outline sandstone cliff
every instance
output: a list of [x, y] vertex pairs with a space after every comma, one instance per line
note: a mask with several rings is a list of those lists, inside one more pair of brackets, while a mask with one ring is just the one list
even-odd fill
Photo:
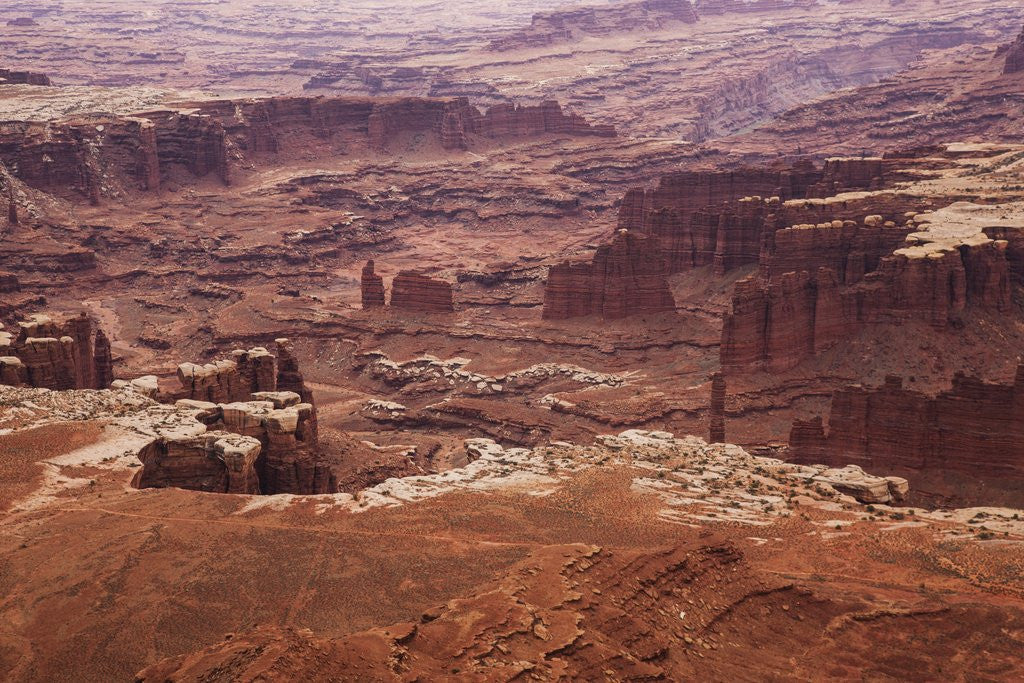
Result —
[[435, 279], [413, 271], [406, 270], [399, 273], [392, 281], [392, 291], [390, 305], [394, 308], [412, 311], [445, 313], [454, 311], [452, 285], [446, 281]]
[[1015, 41], [1008, 47], [1005, 60], [1004, 74], [1010, 74], [1024, 71], [1024, 29]]
[[564, 111], [556, 101], [546, 101], [534, 106], [499, 105], [481, 113], [464, 98], [278, 97], [257, 99], [180, 102], [163, 109], [136, 112], [129, 116], [104, 115], [71, 117], [42, 123], [26, 121], [0, 122], [0, 161], [28, 186], [69, 198], [85, 198], [96, 205], [105, 196], [118, 196], [131, 191], [156, 191], [168, 177], [183, 171], [196, 178], [210, 177], [229, 184], [232, 164], [257, 164], [267, 155], [330, 154], [334, 148], [350, 154], [352, 147], [372, 154], [387, 152], [391, 144], [404, 144], [420, 134], [443, 150], [462, 150], [486, 140], [554, 134], [573, 136], [615, 136], [614, 127], [590, 124], [579, 115]]
[[[26, 71], [21, 71], [6, 69], [0, 69], [0, 85], [5, 84], [18, 84], [40, 86], [48, 86], [52, 85], [51, 80], [46, 74]], [[18, 20], [13, 20], [7, 25], [16, 25], [11, 22]]]
[[[290, 341], [283, 338], [275, 341], [275, 354], [262, 347], [232, 352], [232, 358], [203, 365], [184, 363], [177, 369], [181, 390], [169, 392], [154, 386], [157, 399], [197, 411], [197, 419], [215, 432], [196, 439], [161, 439], [145, 453], [144, 470], [135, 482], [142, 487], [172, 486], [207, 491], [272, 494], [331, 494], [338, 490], [338, 480], [333, 471], [336, 462], [320, 448], [317, 415], [311, 391], [306, 385]], [[227, 461], [218, 445], [221, 432], [248, 438], [256, 445], [255, 453], [247, 449], [245, 458]]]
[[609, 7], [583, 7], [534, 14], [530, 26], [492, 41], [488, 48], [493, 51], [506, 51], [539, 47], [572, 40], [585, 36], [606, 35], [618, 32], [658, 29], [671, 22], [696, 23], [698, 17], [690, 0], [642, 0], [617, 4]]
[[[869, 325], [892, 324], [907, 320], [924, 321], [941, 330], [957, 325], [965, 308], [1002, 312], [1009, 310], [1013, 261], [1008, 258], [1009, 240], [989, 238], [974, 220], [981, 207], [956, 204], [901, 227], [876, 215], [867, 217], [860, 226], [847, 221], [811, 226], [797, 226], [772, 233], [762, 256], [760, 272], [738, 283], [723, 326], [721, 361], [724, 368], [762, 367], [774, 371], [787, 370]], [[1002, 232], [1018, 234], [1017, 228], [1004, 228]]]
[[374, 272], [374, 260], [369, 260], [361, 271], [361, 299], [363, 309], [376, 308], [380, 308], [385, 306], [385, 291], [382, 277]]
[[852, 386], [838, 391], [833, 396], [827, 433], [820, 419], [795, 422], [791, 431], [789, 457], [799, 463], [824, 463], [839, 466], [852, 463], [879, 473], [899, 474], [910, 479], [913, 491], [923, 500], [939, 504], [960, 504], [984, 501], [988, 505], [1022, 506], [1024, 496], [1024, 369], [1021, 365], [1012, 384], [993, 384], [957, 373], [950, 389], [933, 396], [906, 387], [900, 377], [889, 377], [881, 387]]
[[95, 325], [94, 321], [83, 313], [59, 322], [47, 315], [35, 315], [19, 323], [17, 334], [6, 332], [0, 326], [0, 383], [60, 390], [73, 389], [106, 389], [113, 380], [110, 344], [104, 333]]
[[609, 319], [617, 319], [638, 314], [672, 311], [676, 307], [668, 285], [666, 268], [654, 238], [626, 230], [620, 230], [610, 244], [599, 247], [591, 263], [577, 263], [567, 262], [550, 267], [545, 288], [544, 319], [557, 320], [593, 315]]
[[768, 216], [780, 200], [806, 197], [811, 188], [821, 182], [823, 174], [808, 164], [789, 168], [747, 168], [734, 171], [699, 171], [675, 173], [662, 177], [657, 188], [652, 190], [630, 189], [621, 201], [618, 220], [619, 227], [646, 233], [656, 238], [670, 273], [713, 264], [717, 273], [757, 261]]

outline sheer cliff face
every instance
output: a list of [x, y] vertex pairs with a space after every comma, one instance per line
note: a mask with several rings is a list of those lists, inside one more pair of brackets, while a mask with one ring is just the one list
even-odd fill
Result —
[[327, 156], [335, 147], [351, 154], [351, 146], [368, 155], [388, 154], [390, 145], [414, 135], [424, 135], [443, 153], [465, 150], [481, 141], [536, 137], [545, 135], [615, 137], [611, 126], [594, 125], [550, 100], [535, 106], [500, 105], [481, 112], [462, 98], [346, 98], [274, 97], [261, 99], [183, 102], [166, 109], [134, 113], [129, 116], [76, 117], [44, 123], [26, 122], [0, 123], [0, 161], [28, 186], [69, 198], [84, 198], [96, 204], [104, 197], [137, 190], [156, 191], [165, 178], [181, 169], [197, 179], [208, 177], [229, 185], [232, 163], [255, 164], [269, 154], [289, 158], [296, 155]]
[[674, 311], [675, 304], [668, 286], [667, 273], [661, 254], [653, 238], [630, 231], [620, 230], [610, 244], [600, 247], [590, 263], [564, 263], [551, 267], [546, 284], [543, 317], [549, 320], [558, 320], [592, 315], [607, 319], [620, 319], [633, 315]]
[[1015, 381], [1009, 384], [988, 383], [958, 373], [951, 389], [932, 396], [906, 387], [900, 377], [890, 377], [883, 386], [871, 388], [856, 386], [839, 390], [833, 395], [827, 433], [819, 421], [795, 423], [790, 439], [790, 458], [797, 462], [844, 465], [852, 462], [874, 472], [896, 474], [909, 478], [916, 500], [941, 505], [981, 504], [1017, 507], [1024, 505], [1021, 484], [1024, 478], [1024, 366], [1020, 367]]
[[91, 318], [84, 314], [60, 320], [40, 314], [20, 323], [15, 331], [7, 332], [0, 325], [0, 384], [61, 390], [76, 389], [105, 389], [113, 381], [110, 345], [106, 336]]
[[1004, 70], [1004, 74], [1015, 74], [1024, 71], [1024, 31], [1023, 29], [1019, 37], [1008, 47], [1005, 60]]
[[452, 285], [448, 282], [423, 275], [414, 271], [401, 271], [392, 281], [391, 307], [401, 310], [430, 313], [449, 313], [454, 311], [454, 305]]

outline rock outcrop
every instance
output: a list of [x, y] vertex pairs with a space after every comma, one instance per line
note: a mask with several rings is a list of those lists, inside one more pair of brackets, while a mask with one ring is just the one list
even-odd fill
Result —
[[493, 51], [505, 51], [545, 46], [586, 36], [603, 35], [619, 32], [661, 28], [669, 22], [696, 23], [698, 17], [690, 0], [641, 0], [617, 4], [609, 7], [588, 7], [559, 10], [534, 14], [530, 26], [492, 41], [488, 48]]
[[310, 399], [312, 394], [305, 385], [289, 339], [283, 338], [275, 340], [275, 354], [264, 347], [257, 347], [247, 350], [239, 349], [232, 352], [231, 359], [224, 359], [205, 364], [183, 363], [178, 367], [177, 377], [182, 389], [164, 393], [161, 398], [165, 400], [187, 399], [215, 403], [245, 402], [253, 395], [263, 392], [292, 391], [305, 400]]
[[360, 145], [377, 154], [392, 144], [423, 134], [444, 150], [468, 149], [478, 140], [553, 134], [573, 136], [615, 136], [614, 127], [590, 124], [578, 114], [564, 111], [556, 101], [545, 101], [535, 106], [498, 105], [482, 113], [464, 98], [279, 97], [257, 99], [181, 102], [164, 109], [134, 112], [130, 116], [104, 115], [71, 117], [47, 122], [14, 121], [0, 123], [0, 160], [29, 186], [66, 197], [83, 196], [96, 205], [106, 195], [118, 195], [131, 190], [158, 190], [167, 177], [182, 169], [197, 178], [212, 177], [227, 185], [230, 181], [232, 162], [260, 163], [267, 154], [292, 154], [304, 148], [324, 153], [335, 145]]
[[212, 431], [197, 436], [173, 439], [159, 438], [141, 451], [139, 457], [143, 465], [131, 483], [137, 488], [162, 488], [173, 487], [217, 493], [260, 494], [260, 484], [256, 471], [256, 463], [261, 450], [260, 442], [253, 438], [223, 431]]
[[754, 13], [765, 12], [769, 13], [794, 8], [812, 8], [818, 4], [818, 0], [696, 0], [696, 9], [700, 15], [717, 15], [729, 13]]
[[511, 104], [500, 104], [489, 108], [484, 114], [470, 112], [466, 126], [468, 131], [492, 138], [534, 136], [544, 134], [563, 134], [573, 136], [615, 137], [615, 127], [608, 125], [592, 124], [580, 115], [573, 112], [566, 112], [557, 101], [547, 100], [535, 106]]
[[385, 298], [385, 291], [382, 277], [374, 272], [374, 260], [369, 260], [363, 268], [361, 274], [361, 300], [363, 309], [378, 308], [384, 307], [386, 303]]
[[270, 495], [283, 493], [298, 494], [319, 494], [336, 492], [336, 482], [333, 477], [330, 464], [320, 451], [315, 407], [309, 403], [303, 403], [297, 393], [289, 391], [255, 392], [247, 401], [219, 404], [183, 399], [177, 405], [201, 411], [198, 418], [211, 429], [252, 438], [261, 446], [253, 465], [259, 490], [246, 492]]
[[[39, 86], [48, 86], [52, 85], [50, 78], [45, 74], [26, 71], [19, 71], [7, 69], [0, 69], [0, 85], [5, 84], [17, 84]], [[13, 20], [7, 25], [25, 25], [12, 23], [19, 20]]]
[[264, 347], [256, 347], [249, 350], [234, 350], [230, 360], [224, 359], [201, 365], [183, 362], [177, 369], [177, 377], [183, 389], [175, 393], [171, 397], [219, 403], [247, 401], [253, 393], [277, 391], [278, 359]]
[[628, 230], [620, 230], [610, 243], [599, 248], [590, 263], [561, 263], [550, 268], [545, 288], [544, 319], [559, 320], [592, 315], [608, 319], [618, 319], [637, 314], [666, 312], [674, 310], [675, 304], [668, 285], [666, 268], [654, 238]]
[[74, 389], [96, 389], [107, 388], [113, 379], [111, 354], [109, 340], [85, 313], [59, 323], [47, 315], [34, 315], [19, 324], [17, 335], [0, 329], [0, 362], [4, 367], [1, 383], [59, 390]]
[[618, 217], [619, 227], [646, 233], [656, 238], [669, 272], [673, 273], [712, 264], [719, 273], [757, 261], [763, 235], [773, 211], [782, 200], [807, 197], [810, 187], [821, 182], [822, 172], [807, 164], [790, 168], [747, 168], [734, 171], [702, 171], [684, 172], [662, 176], [658, 187], [652, 190], [634, 189], [628, 191], [621, 202]]
[[913, 489], [925, 501], [942, 504], [981, 503], [1019, 508], [1024, 502], [1024, 364], [1011, 384], [990, 383], [959, 373], [953, 378], [952, 388], [933, 396], [904, 386], [902, 378], [890, 376], [881, 387], [850, 386], [833, 394], [827, 432], [819, 418], [794, 422], [790, 437], [789, 459], [799, 463], [854, 464], [874, 472], [898, 474], [909, 479]]
[[8, 272], [0, 271], [0, 293], [14, 293], [20, 290], [20, 281], [16, 275]]
[[1003, 74], [1012, 74], [1024, 71], [1024, 29], [1018, 37], [1008, 48], [1006, 54]]
[[448, 282], [432, 278], [414, 271], [405, 270], [400, 272], [393, 280], [390, 304], [393, 308], [411, 311], [434, 313], [454, 312], [452, 285]]
[[725, 407], [726, 385], [725, 379], [722, 373], [715, 373], [712, 378], [710, 407], [709, 430], [710, 435], [709, 443], [716, 444], [726, 442], [725, 421]]
[[251, 439], [257, 447], [244, 469], [235, 458], [232, 477], [244, 477], [245, 485], [227, 482], [226, 474], [218, 463], [225, 460], [214, 446], [215, 439], [186, 439], [180, 446], [173, 440], [162, 440], [151, 448], [152, 464], [144, 458], [145, 471], [136, 481], [142, 487], [172, 486], [207, 491], [272, 494], [320, 494], [337, 492], [338, 482], [329, 459], [320, 448], [316, 408], [289, 340], [282, 338], [275, 341], [275, 355], [262, 347], [232, 352], [232, 358], [204, 365], [186, 363], [179, 366], [178, 377], [183, 389], [176, 392], [161, 391], [155, 383], [131, 383], [136, 390], [166, 402], [176, 401], [177, 406], [197, 411], [197, 419], [217, 434], [226, 433]]
[[[991, 238], [977, 229], [972, 215], [981, 207], [958, 205], [915, 219], [922, 222], [902, 227], [870, 215], [861, 227], [845, 222], [815, 226], [798, 226], [773, 233], [770, 244], [761, 258], [761, 272], [736, 284], [731, 311], [724, 320], [721, 353], [722, 367], [738, 369], [758, 366], [775, 371], [787, 370], [867, 326], [913, 320], [924, 321], [941, 330], [957, 325], [966, 308], [996, 312], [1009, 311], [1011, 272], [1007, 240]], [[900, 241], [904, 247], [889, 251]]]

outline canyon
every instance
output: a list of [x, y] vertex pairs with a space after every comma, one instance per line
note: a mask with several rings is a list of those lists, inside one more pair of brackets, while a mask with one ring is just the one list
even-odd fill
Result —
[[587, 0], [559, 7], [536, 0], [244, 4], [169, 0], [150, 7], [11, 0], [0, 12], [0, 371], [0, 562], [4, 567], [0, 666], [12, 680], [485, 679], [1018, 679], [1024, 672], [1022, 372], [1024, 336], [1024, 7], [994, 0], [756, 0]]

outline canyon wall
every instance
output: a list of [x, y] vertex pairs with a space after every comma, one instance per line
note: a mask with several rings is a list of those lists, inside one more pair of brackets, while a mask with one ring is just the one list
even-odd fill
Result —
[[[319, 494], [337, 492], [337, 479], [332, 468], [333, 462], [320, 448], [316, 408], [288, 339], [277, 339], [274, 354], [262, 347], [232, 352], [232, 358], [203, 365], [184, 363], [178, 369], [179, 390], [156, 389], [156, 399], [196, 410], [198, 419], [212, 431], [196, 438], [159, 440], [143, 453], [144, 469], [135, 480], [139, 487], [178, 487], [204, 491], [259, 494]], [[222, 433], [248, 438], [256, 451], [246, 447], [243, 455], [229, 449], [227, 458], [222, 447]]]
[[75, 389], [106, 389], [113, 380], [110, 341], [85, 313], [59, 322], [47, 315], [35, 315], [19, 323], [17, 333], [5, 332], [0, 325], [0, 383], [5, 384], [58, 390]]
[[593, 315], [608, 319], [618, 319], [637, 314], [665, 312], [674, 310], [675, 304], [668, 285], [666, 267], [654, 238], [631, 231], [619, 230], [611, 242], [599, 248], [590, 263], [565, 262], [551, 267], [546, 281], [543, 319], [558, 320]]
[[863, 276], [856, 284], [846, 286], [832, 267], [787, 272], [770, 279], [754, 276], [737, 283], [731, 309], [724, 322], [721, 351], [721, 367], [734, 370], [754, 367], [783, 372], [872, 324], [895, 324], [907, 320], [922, 320], [942, 330], [957, 325], [966, 306], [1000, 312], [1010, 307], [1009, 274], [1003, 243], [990, 242], [926, 256], [898, 253], [880, 259], [878, 269]]
[[534, 106], [499, 105], [481, 113], [464, 98], [398, 98], [274, 97], [261, 99], [182, 102], [165, 109], [138, 112], [128, 116], [73, 117], [49, 122], [14, 121], [0, 123], [0, 161], [13, 175], [31, 187], [67, 198], [85, 198], [96, 205], [105, 196], [118, 196], [131, 191], [156, 191], [167, 178], [183, 171], [194, 178], [210, 177], [228, 185], [233, 162], [256, 163], [263, 154], [326, 154], [335, 143], [346, 148], [361, 144], [372, 152], [386, 152], [390, 144], [416, 134], [428, 134], [444, 150], [466, 150], [481, 140], [554, 134], [576, 136], [615, 136], [614, 127], [590, 124], [579, 115], [563, 111], [558, 102], [546, 101]]
[[390, 304], [393, 308], [411, 311], [445, 313], [454, 311], [452, 285], [446, 281], [435, 279], [413, 271], [403, 270], [392, 280], [392, 290]]
[[696, 0], [696, 7], [698, 14], [711, 16], [729, 13], [767, 13], [796, 8], [809, 9], [818, 5], [818, 0]]
[[856, 464], [877, 473], [895, 474], [909, 478], [916, 500], [941, 505], [985, 504], [1020, 507], [1024, 502], [1024, 364], [1011, 384], [993, 384], [957, 373], [950, 389], [933, 396], [906, 387], [900, 377], [889, 377], [881, 387], [850, 386], [834, 393], [827, 432], [820, 418], [794, 423], [790, 438], [789, 459], [799, 463], [839, 465]]
[[1008, 74], [1018, 73], [1024, 70], [1024, 29], [1015, 41], [1010, 44], [1006, 52], [1005, 63], [1003, 73]]
[[[731, 171], [698, 171], [672, 174], [663, 177], [654, 190], [632, 189], [626, 193], [619, 207], [619, 227], [647, 233], [657, 239], [670, 273], [711, 265], [718, 277], [736, 268], [764, 261], [765, 240], [771, 240], [776, 230], [792, 225], [861, 217], [868, 213], [863, 199], [851, 198], [820, 199], [842, 192], [879, 188], [893, 178], [903, 160], [874, 158], [828, 159], [821, 170], [805, 163], [790, 167], [748, 168]], [[883, 199], [873, 198], [873, 209], [903, 220], [903, 214], [912, 200], [887, 197]], [[789, 253], [780, 247], [777, 254]]]
[[261, 450], [261, 442], [252, 438], [221, 431], [212, 431], [197, 436], [174, 439], [160, 438], [144, 448], [138, 456], [143, 465], [131, 482], [137, 488], [158, 488], [175, 487], [216, 493], [260, 494], [260, 487], [255, 464]]
[[690, 0], [641, 0], [637, 2], [626, 2], [607, 7], [582, 7], [534, 14], [530, 26], [492, 41], [488, 49], [498, 52], [539, 47], [575, 39], [582, 36], [607, 35], [615, 32], [660, 29], [668, 22], [696, 23], [698, 17]]
[[715, 373], [712, 378], [709, 426], [709, 444], [726, 443], [725, 418], [726, 382], [723, 373]]
[[363, 268], [361, 274], [361, 300], [363, 309], [380, 308], [385, 306], [385, 291], [382, 277], [376, 274], [374, 269], [375, 267], [373, 260], [369, 260]]
[[823, 177], [820, 171], [808, 164], [789, 168], [748, 168], [731, 171], [704, 171], [682, 172], [663, 176], [655, 190], [630, 189], [620, 202], [618, 227], [648, 234], [655, 238], [670, 274], [713, 264], [718, 274], [757, 261], [767, 220], [781, 200], [806, 197], [811, 187], [821, 182]]
[[[5, 84], [17, 84], [39, 86], [48, 86], [52, 85], [51, 79], [45, 74], [33, 72], [4, 69], [0, 69], [0, 85]], [[7, 25], [12, 25], [10, 21]]]
[[[1024, 240], [1018, 227], [990, 227], [982, 206], [964, 203], [918, 215], [930, 201], [882, 192], [848, 200], [811, 200], [784, 203], [766, 223], [757, 273], [736, 284], [731, 310], [724, 320], [721, 353], [722, 367], [732, 370], [759, 367], [773, 371], [785, 371], [871, 325], [892, 324], [913, 320], [926, 322], [941, 330], [958, 326], [966, 309], [1003, 313], [1011, 308], [1011, 282], [1024, 278]], [[859, 221], [838, 218], [818, 224], [783, 225], [798, 216], [820, 218], [852, 216], [867, 206], [880, 207], [886, 214], [873, 214]]]

